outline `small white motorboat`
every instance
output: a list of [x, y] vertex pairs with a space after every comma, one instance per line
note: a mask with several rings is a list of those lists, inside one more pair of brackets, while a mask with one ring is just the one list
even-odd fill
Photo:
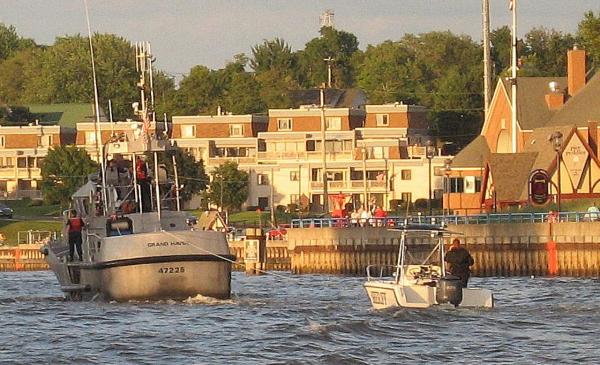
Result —
[[[443, 226], [420, 225], [408, 225], [394, 230], [399, 231], [401, 235], [397, 265], [371, 265], [367, 267], [367, 281], [364, 286], [374, 308], [381, 309], [392, 307], [421, 308], [426, 308], [436, 305], [452, 305], [456, 307], [477, 307], [492, 308], [494, 304], [493, 293], [487, 288], [463, 288], [459, 278], [446, 274], [444, 259], [444, 237], [449, 236], [451, 232], [447, 231]], [[406, 237], [429, 237], [437, 243], [425, 259], [419, 260], [407, 250]]]

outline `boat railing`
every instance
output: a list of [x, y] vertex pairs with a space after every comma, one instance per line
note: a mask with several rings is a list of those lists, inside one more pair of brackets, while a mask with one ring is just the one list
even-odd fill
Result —
[[408, 216], [390, 216], [382, 218], [377, 217], [365, 219], [355, 218], [311, 218], [293, 219], [291, 222], [291, 228], [335, 228], [358, 227], [397, 227], [407, 224], [438, 224], [442, 222], [455, 225], [470, 224], [489, 224], [512, 223], [543, 223], [574, 222], [583, 222], [598, 221], [600, 218], [588, 212], [533, 212], [529, 213], [495, 213], [472, 215], [438, 215], [428, 216], [424, 215]]
[[367, 281], [378, 280], [385, 278], [392, 278], [397, 270], [398, 265], [380, 264], [375, 264], [366, 266]]

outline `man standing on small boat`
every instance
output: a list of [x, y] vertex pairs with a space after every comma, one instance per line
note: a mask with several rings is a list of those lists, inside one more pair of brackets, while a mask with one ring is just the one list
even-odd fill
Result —
[[460, 278], [463, 288], [466, 288], [471, 272], [470, 267], [475, 263], [467, 248], [462, 247], [459, 239], [455, 238], [453, 241], [449, 251], [445, 254], [444, 260], [447, 264], [448, 269], [451, 274]]

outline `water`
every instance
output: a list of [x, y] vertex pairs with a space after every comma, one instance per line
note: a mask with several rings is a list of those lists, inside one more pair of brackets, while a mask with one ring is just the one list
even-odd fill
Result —
[[507, 364], [572, 363], [597, 363], [600, 353], [597, 343], [600, 320], [599, 281], [594, 279], [540, 278], [473, 278], [471, 284], [493, 288], [498, 306], [491, 310], [446, 309], [373, 311], [362, 287], [363, 278], [313, 275], [293, 276], [287, 279], [271, 276], [249, 277], [237, 272], [233, 277], [233, 299], [222, 301], [199, 297], [182, 302], [106, 303], [64, 302], [51, 272], [26, 272], [22, 273], [0, 273], [0, 364], [66, 363], [87, 364], [357, 364], [399, 364], [414, 360], [427, 363], [503, 363]]

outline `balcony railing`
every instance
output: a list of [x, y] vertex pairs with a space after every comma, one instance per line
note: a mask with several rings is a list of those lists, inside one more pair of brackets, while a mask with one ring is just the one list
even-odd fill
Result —
[[[361, 180], [353, 180], [349, 181], [329, 181], [328, 189], [364, 189], [364, 182]], [[384, 190], [386, 187], [386, 181], [379, 181], [367, 180], [367, 188], [375, 191]], [[319, 181], [312, 181], [310, 185], [312, 189], [317, 189], [321, 190], [323, 187], [323, 183]]]
[[580, 212], [571, 212], [551, 213], [544, 212], [540, 213], [515, 213], [468, 215], [464, 216], [456, 215], [417, 216], [399, 217], [392, 216], [383, 218], [370, 218], [363, 220], [359, 219], [339, 218], [315, 218], [293, 219], [291, 223], [292, 228], [349, 227], [358, 225], [363, 226], [399, 227], [408, 224], [440, 224], [442, 223], [459, 225], [468, 224], [483, 224], [516, 223], [581, 222], [596, 222], [600, 221], [600, 215], [594, 215], [598, 213]]

